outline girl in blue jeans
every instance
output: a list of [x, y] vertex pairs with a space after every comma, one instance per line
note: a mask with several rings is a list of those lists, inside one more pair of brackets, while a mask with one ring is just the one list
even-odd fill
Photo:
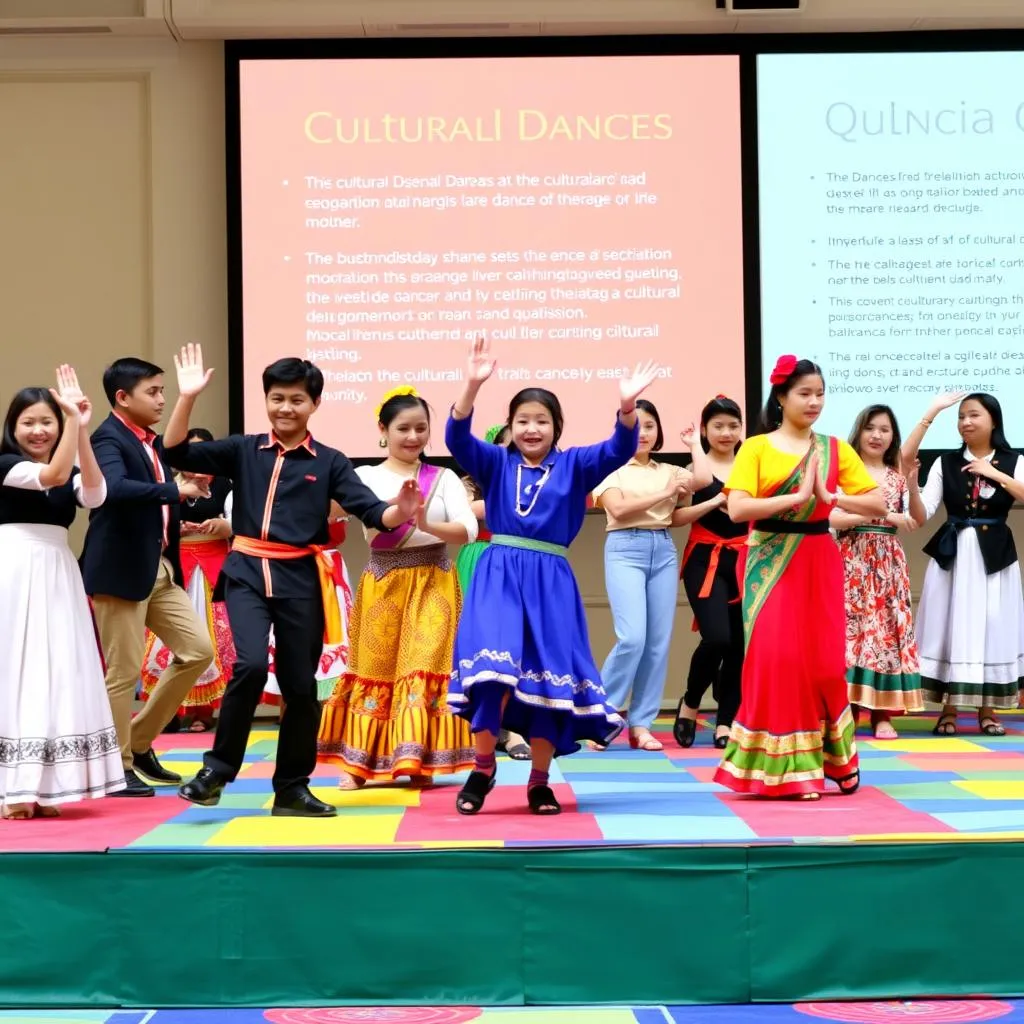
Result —
[[[711, 483], [711, 469], [692, 427], [682, 435], [683, 444], [691, 449], [693, 461], [690, 471], [650, 458], [663, 447], [663, 431], [658, 413], [652, 402], [638, 400], [639, 440], [636, 454], [627, 465], [608, 476], [594, 491], [595, 503], [606, 511], [605, 577], [617, 641], [601, 670], [609, 704], [627, 713], [627, 697], [630, 747], [654, 752], [664, 747], [649, 731], [660, 709], [665, 682], [678, 587], [678, 552], [668, 530], [677, 524], [677, 508], [685, 504], [691, 491]], [[590, 749], [605, 749], [593, 742]]]

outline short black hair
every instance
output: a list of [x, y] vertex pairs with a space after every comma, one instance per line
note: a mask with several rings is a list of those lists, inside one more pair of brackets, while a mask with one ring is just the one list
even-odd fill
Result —
[[130, 394], [142, 381], [162, 375], [165, 370], [151, 362], [135, 357], [124, 357], [116, 360], [105, 369], [103, 375], [103, 388], [111, 408], [116, 407], [116, 396], [121, 390]]
[[650, 446], [650, 451], [657, 452], [661, 450], [664, 444], [664, 438], [663, 429], [659, 414], [653, 403], [646, 399], [638, 399], [635, 404], [638, 411], [643, 412], [652, 417], [656, 425], [656, 438], [654, 443]]
[[194, 441], [207, 442], [213, 442], [214, 436], [209, 429], [200, 426], [190, 427], [187, 434], [186, 440], [190, 442]]
[[4, 420], [2, 436], [0, 440], [0, 453], [21, 455], [25, 454], [15, 439], [15, 430], [18, 419], [25, 410], [36, 404], [46, 404], [52, 411], [57, 421], [58, 431], [54, 447], [60, 442], [64, 428], [64, 417], [61, 409], [48, 388], [31, 386], [20, 389], [12, 399]]
[[265, 368], [262, 375], [262, 383], [265, 396], [275, 385], [300, 385], [314, 402], [320, 399], [324, 386], [324, 378], [322, 373], [311, 361], [293, 357], [287, 357], [277, 360]]

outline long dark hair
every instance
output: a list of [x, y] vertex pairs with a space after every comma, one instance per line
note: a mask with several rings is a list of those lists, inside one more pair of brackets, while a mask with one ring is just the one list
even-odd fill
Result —
[[[723, 395], [718, 395], [706, 404], [701, 413], [700, 425], [701, 429], [700, 443], [705, 453], [710, 452], [710, 445], [704, 432], [709, 422], [714, 418], [721, 415], [732, 417], [738, 420], [742, 427], [743, 419], [741, 409], [735, 401]], [[738, 452], [742, 442], [742, 438], [735, 446], [734, 452]]]
[[760, 433], [767, 433], [779, 429], [783, 420], [783, 411], [779, 398], [788, 394], [800, 379], [809, 376], [817, 376], [825, 378], [819, 365], [808, 359], [799, 359], [789, 375], [779, 382], [772, 385], [765, 404], [760, 414], [758, 425]]
[[9, 454], [22, 455], [26, 454], [16, 441], [15, 430], [18, 419], [26, 409], [36, 404], [42, 403], [48, 406], [56, 418], [58, 429], [54, 447], [60, 442], [64, 428], [64, 417], [62, 411], [47, 387], [26, 387], [18, 391], [12, 399], [4, 421], [2, 439], [0, 443], [0, 454]]
[[895, 413], [889, 406], [882, 404], [874, 404], [866, 408], [858, 415], [851, 432], [849, 439], [849, 443], [859, 455], [862, 455], [860, 439], [863, 432], [876, 416], [884, 415], [888, 417], [892, 428], [892, 440], [882, 457], [883, 464], [895, 469], [899, 469], [900, 463], [900, 455], [902, 444], [901, 435]]
[[646, 399], [639, 399], [635, 402], [637, 410], [641, 411], [652, 417], [656, 425], [656, 438], [654, 443], [650, 447], [650, 452], [656, 452], [661, 450], [664, 444], [664, 436], [663, 429], [659, 414], [654, 404]]
[[547, 389], [532, 387], [521, 390], [510, 400], [508, 416], [506, 423], [510, 433], [510, 439], [507, 446], [509, 451], [514, 451], [518, 450], [513, 440], [511, 440], [512, 424], [518, 410], [522, 405], [535, 402], [544, 406], [552, 417], [554, 431], [553, 435], [552, 448], [556, 447], [564, 428], [564, 415], [559, 401], [556, 395]]
[[[996, 451], [1011, 452], [1013, 451], [1005, 435], [1002, 409], [998, 400], [993, 395], [983, 392], [977, 392], [966, 395], [961, 401], [958, 410], [967, 402], [972, 400], [978, 402], [992, 418], [992, 432], [990, 442], [992, 449]], [[966, 441], [961, 447], [961, 451], [966, 450]]]

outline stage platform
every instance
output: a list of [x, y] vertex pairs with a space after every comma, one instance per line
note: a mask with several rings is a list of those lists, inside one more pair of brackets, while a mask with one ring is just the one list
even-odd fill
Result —
[[853, 1024], [956, 1024], [997, 1020], [1002, 1024], [1023, 1024], [1024, 1003], [1016, 1001], [977, 1000], [840, 1003], [810, 1003], [778, 1006], [714, 1007], [659, 1006], [635, 1007], [487, 1008], [471, 1007], [293, 1008], [235, 1010], [73, 1011], [58, 1016], [42, 1011], [0, 1011], [0, 1024], [810, 1024], [814, 1021], [832, 1021]]
[[[341, 810], [332, 820], [270, 818], [275, 729], [253, 731], [243, 772], [215, 809], [188, 806], [170, 788], [150, 800], [105, 800], [68, 808], [63, 817], [0, 825], [0, 919], [6, 926], [0, 969], [0, 1005], [20, 1007], [321, 1006], [333, 1004], [634, 1005], [775, 1002], [863, 997], [896, 998], [944, 994], [1010, 996], [1024, 993], [1016, 923], [1024, 849], [1024, 716], [1012, 713], [1003, 739], [979, 737], [973, 716], [961, 717], [959, 738], [931, 737], [934, 716], [898, 721], [899, 741], [858, 736], [864, 785], [856, 795], [842, 796], [834, 789], [819, 803], [756, 800], [733, 795], [710, 782], [718, 760], [706, 722], [689, 751], [675, 746], [667, 720], [655, 730], [667, 748], [659, 753], [632, 751], [621, 741], [604, 753], [582, 752], [558, 762], [552, 781], [566, 812], [556, 818], [529, 815], [524, 802], [529, 765], [499, 758], [499, 782], [479, 817], [455, 813], [459, 775], [425, 791], [398, 784], [341, 793], [336, 768], [320, 766], [313, 789]], [[162, 762], [187, 776], [196, 771], [210, 736], [178, 734], [158, 741]]]

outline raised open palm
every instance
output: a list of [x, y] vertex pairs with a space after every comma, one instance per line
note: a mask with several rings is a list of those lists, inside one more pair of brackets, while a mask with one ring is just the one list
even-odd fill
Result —
[[658, 378], [660, 366], [653, 360], [649, 360], [645, 363], [637, 363], [633, 373], [630, 377], [620, 379], [620, 396], [624, 403], [632, 402]]
[[77, 415], [82, 426], [87, 426], [91, 418], [92, 405], [90, 400], [83, 393], [78, 380], [76, 372], [70, 365], [62, 364], [56, 369], [58, 402], [66, 413], [71, 409], [73, 415]]
[[189, 343], [181, 348], [180, 353], [173, 358], [177, 377], [179, 395], [187, 397], [194, 397], [204, 390], [213, 375], [213, 369], [204, 369], [202, 350], [201, 345], [196, 343]]
[[482, 335], [475, 338], [472, 344], [468, 361], [468, 379], [481, 384], [490, 377], [494, 370], [496, 363], [490, 351], [490, 344], [486, 337]]

